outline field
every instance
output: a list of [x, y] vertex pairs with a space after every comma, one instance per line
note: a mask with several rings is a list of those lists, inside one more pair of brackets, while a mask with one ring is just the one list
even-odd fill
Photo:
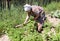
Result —
[[[26, 12], [24, 12], [21, 6], [15, 7], [13, 6], [11, 7], [11, 9], [9, 10], [6, 9], [6, 10], [2, 10], [2, 11], [0, 11], [0, 37], [2, 34], [7, 34], [11, 40], [11, 41], [60, 41], [60, 24], [56, 25], [56, 27], [55, 27], [55, 35], [54, 32], [51, 32], [49, 37], [49, 32], [51, 31], [50, 29], [51, 29], [52, 24], [47, 19], [44, 24], [44, 22], [43, 29], [44, 30], [43, 33], [39, 33], [36, 31], [36, 26], [34, 24], [35, 24], [35, 21], [31, 20], [33, 17], [30, 18], [30, 20], [29, 20], [30, 22], [28, 24], [22, 27], [19, 27], [19, 28], [15, 28], [16, 25], [18, 25], [18, 24], [22, 24], [24, 21], [26, 16]], [[55, 5], [53, 5], [53, 3], [50, 4], [49, 5], [47, 5], [47, 7], [44, 7], [47, 13], [50, 13], [51, 11], [56, 11], [58, 9], [59, 10], [60, 9], [60, 3], [55, 3]], [[53, 6], [52, 8], [51, 6]], [[58, 6], [57, 8], [56, 6]], [[58, 4], [56, 5], [56, 4]], [[50, 11], [50, 12], [49, 11]]]

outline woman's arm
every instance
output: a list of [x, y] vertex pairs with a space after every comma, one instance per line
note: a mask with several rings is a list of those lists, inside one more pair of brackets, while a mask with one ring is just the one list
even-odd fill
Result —
[[14, 27], [19, 27], [25, 25], [27, 22], [28, 24], [28, 22], [30, 15], [28, 13], [27, 16], [23, 24], [20, 24]]
[[35, 19], [36, 21], [39, 16], [39, 14], [36, 14], [36, 17], [34, 17], [34, 21]]
[[30, 17], [30, 14], [28, 13], [26, 18], [23, 24], [27, 24]]

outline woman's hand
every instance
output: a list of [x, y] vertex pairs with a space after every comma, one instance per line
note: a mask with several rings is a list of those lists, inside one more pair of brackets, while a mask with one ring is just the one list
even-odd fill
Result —
[[35, 20], [36, 20], [36, 18], [32, 19]]
[[37, 20], [34, 18], [29, 19], [32, 21]]
[[36, 17], [34, 17], [34, 20], [37, 20], [39, 16], [39, 14], [36, 14]]

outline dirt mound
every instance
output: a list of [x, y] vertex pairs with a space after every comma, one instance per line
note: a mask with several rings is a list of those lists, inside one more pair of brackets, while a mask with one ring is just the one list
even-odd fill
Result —
[[52, 25], [53, 26], [55, 26], [59, 24], [60, 23], [60, 19], [53, 17], [53, 19], [50, 15], [46, 15], [46, 16], [48, 20]]
[[0, 41], [10, 41], [9, 37], [5, 34], [0, 37]]

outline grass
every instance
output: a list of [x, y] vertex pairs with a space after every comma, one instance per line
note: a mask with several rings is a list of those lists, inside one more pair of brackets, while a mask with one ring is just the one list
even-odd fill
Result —
[[45, 10], [46, 11], [50, 13], [51, 11], [60, 10], [60, 2], [51, 2], [51, 4], [48, 4], [45, 8], [44, 6]]

